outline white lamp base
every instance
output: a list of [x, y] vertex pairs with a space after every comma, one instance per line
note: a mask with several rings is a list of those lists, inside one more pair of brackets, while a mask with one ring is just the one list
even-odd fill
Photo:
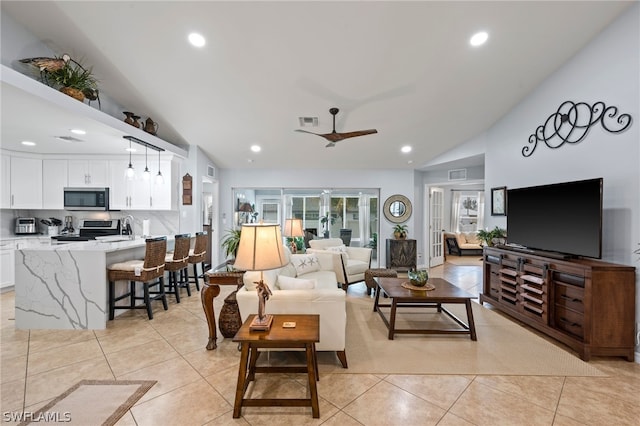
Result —
[[261, 322], [258, 316], [255, 316], [250, 325], [250, 331], [268, 331], [270, 328], [273, 321], [273, 315], [266, 314]]

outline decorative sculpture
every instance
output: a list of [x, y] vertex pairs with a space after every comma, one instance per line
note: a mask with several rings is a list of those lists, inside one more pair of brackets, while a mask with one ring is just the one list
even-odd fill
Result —
[[[549, 148], [556, 149], [567, 143], [574, 144], [581, 142], [586, 136], [589, 131], [596, 123], [601, 122], [602, 128], [611, 133], [621, 133], [631, 125], [632, 119], [629, 113], [618, 115], [618, 108], [613, 106], [606, 107], [605, 103], [600, 101], [595, 103], [591, 106], [584, 102], [575, 103], [571, 101], [566, 101], [561, 104], [556, 112], [549, 116], [543, 125], [538, 126], [534, 134], [530, 135], [527, 146], [523, 147], [521, 152], [524, 157], [532, 156], [539, 142], [544, 142]], [[613, 123], [618, 129], [610, 127]]]

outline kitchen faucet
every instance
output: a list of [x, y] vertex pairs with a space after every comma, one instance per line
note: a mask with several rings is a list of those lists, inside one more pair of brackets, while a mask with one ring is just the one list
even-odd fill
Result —
[[136, 239], [133, 231], [134, 219], [132, 215], [128, 215], [126, 216], [125, 216], [122, 223], [123, 233], [124, 234], [128, 235], [130, 240]]

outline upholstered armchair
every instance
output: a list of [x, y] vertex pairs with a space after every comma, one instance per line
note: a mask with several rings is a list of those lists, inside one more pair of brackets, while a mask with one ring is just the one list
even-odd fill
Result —
[[309, 241], [310, 247], [306, 253], [321, 252], [330, 252], [335, 259], [334, 263], [339, 265], [338, 269], [336, 272], [338, 282], [346, 292], [349, 285], [362, 281], [364, 281], [364, 272], [370, 268], [372, 249], [370, 248], [345, 246], [342, 239], [338, 238], [330, 238], [326, 239], [315, 239]]

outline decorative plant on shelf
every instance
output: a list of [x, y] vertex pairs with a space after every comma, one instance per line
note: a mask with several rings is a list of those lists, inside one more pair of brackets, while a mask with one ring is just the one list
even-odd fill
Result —
[[47, 72], [47, 80], [49, 84], [59, 88], [60, 91], [78, 100], [83, 101], [86, 97], [92, 100], [97, 99], [98, 90], [96, 78], [93, 76], [91, 68], [87, 69], [77, 62], [72, 60], [65, 63], [63, 67], [51, 72]]
[[492, 246], [496, 243], [503, 243], [506, 236], [506, 230], [497, 226], [491, 231], [485, 229], [483, 230], [479, 230], [477, 233], [478, 238], [485, 243], [486, 246]]
[[241, 229], [229, 229], [221, 242], [221, 246], [225, 251], [225, 255], [228, 257], [233, 255], [234, 259], [240, 242]]
[[407, 225], [402, 224], [398, 224], [393, 228], [395, 240], [396, 239], [405, 239], [407, 236], [407, 232], [408, 230]]

